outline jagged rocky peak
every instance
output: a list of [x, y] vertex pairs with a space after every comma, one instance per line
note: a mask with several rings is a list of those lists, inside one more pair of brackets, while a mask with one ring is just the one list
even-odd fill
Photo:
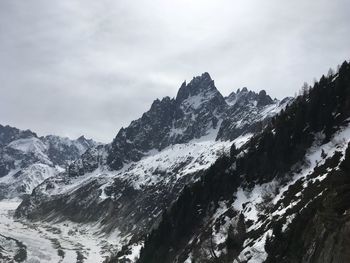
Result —
[[198, 105], [202, 101], [201, 98], [205, 98], [209, 99], [212, 98], [216, 98], [218, 103], [221, 104], [225, 102], [222, 96], [215, 86], [214, 82], [210, 77], [209, 73], [205, 72], [200, 76], [194, 77], [187, 85], [185, 81], [181, 86], [177, 94], [176, 99], [176, 103], [180, 104], [189, 99], [194, 97]]
[[243, 87], [242, 89], [238, 89], [236, 92], [232, 92], [230, 95], [225, 98], [226, 103], [230, 105], [230, 106], [239, 105], [237, 106], [242, 106], [248, 103], [254, 103], [259, 107], [263, 107], [270, 104], [273, 104], [274, 102], [269, 95], [267, 95], [266, 91], [262, 90], [258, 93], [255, 92], [250, 90], [249, 91], [247, 87]]
[[96, 143], [93, 139], [89, 139], [87, 138], [83, 135], [79, 137], [75, 140], [83, 146], [87, 147], [85, 148], [87, 149], [97, 144], [101, 144], [100, 143]]
[[152, 104], [149, 112], [152, 112], [162, 110], [165, 108], [173, 107], [175, 102], [175, 100], [170, 98], [170, 97], [167, 96], [160, 100], [161, 99], [158, 99], [154, 100]]
[[216, 88], [213, 81], [208, 73], [204, 73], [200, 76], [194, 77], [190, 83], [185, 82], [181, 85], [175, 100], [167, 96], [161, 100], [157, 99], [152, 104], [149, 111], [145, 112], [142, 117], [132, 122], [128, 127], [121, 129], [113, 141], [109, 150], [109, 158], [107, 159], [110, 166], [115, 169], [121, 168], [125, 162], [139, 160], [148, 151], [154, 149], [161, 150], [170, 145], [174, 144], [187, 142], [194, 138], [198, 138], [206, 134], [206, 131], [214, 126], [218, 123], [217, 115], [221, 114], [227, 105], [223, 97]]
[[61, 166], [65, 166], [81, 156], [86, 150], [100, 144], [90, 139], [86, 139], [83, 135], [74, 140], [72, 140], [66, 137], [62, 137], [54, 135], [49, 135], [41, 138], [43, 142], [47, 145], [47, 154], [50, 159], [56, 164]]
[[[215, 86], [214, 82], [208, 73], [204, 73], [200, 76], [195, 77], [188, 83], [185, 81], [180, 87], [175, 99], [166, 97], [161, 100], [157, 99], [153, 102], [149, 110], [142, 115], [142, 117], [131, 122], [129, 126], [121, 129], [108, 149], [108, 156], [107, 161], [109, 166], [113, 169], [119, 170], [126, 163], [139, 160], [143, 157], [151, 150], [161, 150], [171, 145], [182, 143], [186, 143], [194, 139], [198, 139], [204, 136], [209, 136], [213, 139], [233, 139], [252, 130], [248, 128], [260, 119], [269, 117], [269, 114], [260, 114], [265, 106], [275, 102], [262, 90], [259, 94], [244, 88], [232, 94], [225, 99]], [[232, 133], [232, 129], [237, 130]], [[233, 136], [228, 136], [228, 134], [233, 134]]]
[[226, 97], [225, 98], [226, 103], [229, 105], [234, 105], [237, 99], [237, 93], [235, 93], [234, 91], [231, 93]]
[[273, 102], [272, 98], [268, 95], [267, 94], [265, 90], [261, 90], [258, 95], [257, 104], [259, 106], [265, 106], [273, 103]]
[[8, 125], [4, 126], [0, 124], [0, 146], [3, 145], [5, 145], [11, 142], [12, 141], [19, 139], [31, 138], [32, 137], [37, 137], [37, 134], [29, 130], [20, 130], [14, 127], [12, 127]]
[[125, 162], [133, 161], [137, 161], [142, 158], [146, 152], [152, 149], [162, 149], [170, 144], [166, 141], [167, 134], [177, 113], [177, 108], [175, 104], [175, 100], [168, 97], [166, 97], [161, 100], [158, 99], [153, 102], [149, 110], [142, 115], [142, 117], [131, 122], [129, 126], [120, 130], [116, 136], [108, 149], [108, 155], [107, 162], [110, 166], [112, 168], [117, 170], [121, 168]]
[[86, 136], [82, 135], [76, 139], [78, 140], [76, 141], [83, 142], [88, 141], [90, 140], [84, 137]]

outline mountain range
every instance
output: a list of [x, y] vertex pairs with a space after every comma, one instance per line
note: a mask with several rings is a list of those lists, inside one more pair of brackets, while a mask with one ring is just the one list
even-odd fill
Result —
[[147, 237], [140, 254], [139, 263], [160, 262], [296, 262], [350, 262], [349, 250], [350, 172], [350, 64], [345, 60], [337, 72], [322, 77], [311, 87], [304, 89], [302, 94], [271, 120], [269, 124], [260, 132], [256, 133], [249, 141], [240, 148], [232, 147], [229, 156], [222, 156], [208, 169], [198, 182], [184, 189], [176, 201], [169, 210], [165, 211], [159, 224]]
[[40, 137], [35, 133], [29, 130], [23, 131], [13, 127], [0, 125], [0, 199], [9, 198], [20, 197], [26, 194], [30, 194], [36, 186], [46, 179], [62, 172], [69, 164], [77, 159], [88, 149], [99, 144], [82, 136], [75, 140], [71, 140], [67, 138], [51, 135]]
[[111, 143], [101, 144], [81, 137], [75, 140], [53, 136], [39, 137], [31, 131], [23, 131], [7, 126], [0, 126], [0, 189], [2, 198], [19, 198], [23, 200], [14, 213], [17, 222], [21, 222], [28, 233], [38, 233], [38, 240], [44, 244], [53, 244], [48, 251], [37, 254], [34, 246], [19, 239], [24, 235], [15, 234], [17, 229], [0, 225], [0, 230], [8, 234], [0, 237], [0, 257], [11, 259], [11, 253], [22, 261], [38, 260], [42, 262], [129, 262], [149, 263], [240, 262], [348, 262], [350, 258], [347, 248], [349, 244], [349, 212], [350, 130], [350, 64], [344, 61], [337, 72], [324, 76], [311, 87], [304, 88], [302, 94], [294, 98], [273, 99], [263, 90], [257, 93], [246, 88], [239, 89], [226, 97], [219, 92], [209, 74], [205, 73], [181, 85], [175, 98], [166, 97], [154, 101], [149, 110], [127, 127], [121, 128]]
[[[176, 199], [184, 187], [197, 181], [219, 156], [228, 153], [233, 142], [240, 146], [256, 132], [262, 129], [274, 115], [287, 106], [293, 100], [289, 97], [281, 101], [272, 98], [263, 91], [256, 93], [244, 88], [225, 97], [219, 92], [209, 74], [205, 73], [182, 84], [175, 98], [166, 97], [161, 100], [155, 100], [148, 111], [125, 128], [121, 128], [112, 142], [106, 145], [96, 144], [89, 148], [64, 171], [49, 178], [35, 188], [31, 195], [26, 197], [16, 211], [15, 217], [28, 219], [35, 222], [42, 221], [46, 222], [67, 221], [86, 225], [98, 224], [99, 233], [117, 236], [119, 243], [115, 249], [119, 250], [124, 246], [136, 246], [143, 242], [145, 235], [158, 224], [164, 209], [168, 208]], [[85, 252], [87, 258], [90, 256]]]

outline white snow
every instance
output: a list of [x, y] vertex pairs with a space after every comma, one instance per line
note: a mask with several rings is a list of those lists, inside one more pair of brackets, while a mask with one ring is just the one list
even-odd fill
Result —
[[190, 253], [188, 257], [184, 262], [185, 263], [192, 263], [192, 259], [190, 258], [192, 258], [192, 254]]
[[7, 145], [6, 147], [14, 149], [23, 152], [24, 154], [28, 154], [30, 153], [40, 159], [43, 163], [48, 164], [52, 164], [45, 152], [49, 149], [48, 148], [47, 146], [44, 142], [37, 138], [33, 137], [29, 138], [16, 140]]
[[[280, 183], [277, 179], [262, 185], [255, 185], [253, 189], [248, 190], [239, 188], [235, 194], [235, 200], [232, 206], [236, 210], [242, 212], [246, 220], [252, 220], [253, 224], [247, 230], [247, 232], [260, 228], [266, 219], [259, 220], [259, 213], [265, 213], [258, 208], [263, 204], [267, 205], [276, 205], [286, 192], [291, 185], [295, 184], [298, 180], [302, 180], [304, 189], [309, 182], [314, 182], [317, 180], [323, 180], [327, 177], [329, 170], [324, 174], [322, 174], [315, 178], [307, 178], [317, 166], [324, 164], [325, 160], [333, 156], [337, 150], [341, 152], [343, 156], [341, 160], [344, 159], [344, 154], [350, 140], [350, 125], [337, 132], [329, 142], [322, 145], [323, 134], [317, 134], [316, 139], [313, 145], [307, 152], [305, 156], [305, 163], [302, 167], [296, 166], [293, 170], [299, 172], [291, 172], [291, 180], [281, 188]], [[260, 263], [264, 262], [267, 256], [264, 248], [267, 236], [272, 234], [272, 229], [267, 229], [257, 240], [245, 240], [244, 247], [239, 256], [239, 260], [251, 263]], [[300, 200], [303, 194], [301, 190], [296, 196], [297, 200], [293, 201], [286, 207], [281, 206], [272, 214], [269, 217], [285, 215], [288, 209], [294, 207]], [[223, 215], [227, 210], [225, 203], [221, 202], [218, 209], [212, 218], [215, 219]], [[286, 221], [282, 229], [284, 231], [296, 216], [292, 214], [287, 216]], [[217, 233], [214, 237], [216, 243], [221, 241], [221, 234]], [[323, 152], [326, 158], [321, 157]]]
[[[58, 166], [54, 167], [41, 163], [35, 163], [23, 169], [18, 168], [10, 171], [6, 176], [0, 178], [0, 186], [5, 187], [7, 192], [6, 193], [7, 198], [12, 198], [17, 197], [24, 193], [30, 194], [34, 188], [48, 178], [58, 174], [64, 169]], [[18, 174], [15, 176], [13, 175]]]
[[265, 247], [266, 239], [268, 235], [272, 235], [272, 230], [269, 230], [264, 233], [260, 238], [256, 240], [252, 246], [249, 246], [244, 249], [240, 254], [238, 258], [240, 260], [234, 260], [234, 263], [242, 262], [253, 263], [261, 263], [265, 261], [267, 257], [267, 254], [264, 247]]
[[[30, 194], [34, 188], [43, 182], [47, 178], [57, 175], [66, 169], [57, 165], [54, 165], [49, 156], [50, 149], [54, 149], [58, 151], [67, 151], [67, 148], [74, 146], [75, 150], [72, 152], [76, 154], [76, 150], [80, 154], [84, 153], [89, 146], [89, 144], [98, 144], [91, 141], [71, 140], [68, 138], [64, 138], [57, 136], [49, 135], [49, 136], [37, 138], [38, 137], [33, 137], [15, 140], [5, 146], [5, 150], [10, 150], [10, 154], [4, 155], [4, 158], [8, 158], [10, 161], [14, 161], [14, 168], [11, 170], [4, 176], [0, 178], [1, 195], [9, 199], [16, 197], [20, 197], [24, 194]], [[72, 160], [67, 159], [67, 164]], [[73, 159], [73, 156], [68, 157]]]
[[[236, 198], [232, 206], [238, 211], [242, 211], [246, 219], [252, 220], [254, 222], [258, 220], [258, 216], [259, 212], [258, 206], [263, 203], [267, 201], [275, 191], [278, 186], [278, 182], [274, 180], [268, 183], [260, 185], [255, 185], [253, 189], [246, 191], [239, 187], [236, 193]], [[243, 205], [246, 207], [243, 209]]]
[[126, 256], [125, 257], [125, 258], [130, 260], [132, 262], [136, 262], [136, 261], [139, 257], [141, 249], [143, 246], [142, 242], [141, 244], [134, 244], [131, 248], [131, 254], [130, 254]]
[[[98, 233], [98, 225], [92, 225], [88, 224], [84, 225], [75, 224], [71, 222], [63, 222], [51, 224], [40, 222], [40, 224], [25, 222], [14, 220], [12, 216], [14, 211], [19, 204], [19, 200], [2, 200], [0, 203], [0, 233], [5, 236], [13, 238], [24, 243], [27, 247], [27, 258], [26, 262], [35, 263], [55, 262], [70, 263], [76, 262], [77, 256], [77, 252], [81, 253], [85, 258], [84, 262], [89, 263], [98, 263], [103, 261], [111, 252], [109, 248], [115, 248], [120, 247], [120, 241], [117, 231], [109, 236], [105, 236]], [[60, 248], [63, 252], [64, 256], [59, 256], [58, 251]]]
[[242, 135], [238, 137], [233, 141], [237, 149], [241, 147], [250, 140], [253, 136], [253, 134], [252, 133], [249, 133]]
[[[327, 158], [322, 158], [322, 152], [326, 153], [326, 157], [332, 157], [337, 150], [344, 153], [350, 140], [350, 126], [347, 126], [336, 133], [333, 137], [331, 141], [324, 145], [320, 145], [320, 141], [322, 141], [323, 136], [319, 135], [313, 146], [309, 149], [305, 157], [305, 164], [299, 172], [293, 174], [293, 179], [286, 185], [281, 189], [278, 195], [274, 198], [273, 203], [276, 204], [283, 194], [288, 190], [289, 186], [293, 184], [300, 179], [304, 180], [307, 176], [311, 174], [317, 166], [323, 165]], [[319, 180], [325, 180], [327, 173], [318, 177], [310, 180], [312, 181]], [[308, 182], [306, 180], [302, 186], [306, 187]]]
[[32, 138], [20, 139], [14, 141], [7, 145], [9, 146], [6, 146], [26, 153], [31, 152], [38, 153], [43, 152], [46, 150], [46, 146], [40, 139], [33, 137]]
[[[140, 189], [144, 186], [158, 183], [161, 181], [166, 184], [169, 183], [173, 183], [185, 175], [191, 174], [206, 169], [215, 162], [218, 157], [229, 152], [232, 142], [210, 141], [194, 141], [186, 144], [178, 144], [170, 146], [160, 152], [145, 157], [138, 162], [129, 164], [121, 170], [116, 172], [117, 173], [113, 176], [128, 180], [132, 184], [135, 189]], [[172, 172], [176, 170], [176, 175]], [[163, 176], [166, 172], [167, 176]]]
[[202, 104], [206, 102], [211, 100], [216, 94], [217, 93], [213, 90], [205, 93], [201, 93], [197, 95], [191, 96], [184, 100], [181, 104], [181, 108], [186, 112], [190, 111], [192, 109], [196, 110], [199, 109]]

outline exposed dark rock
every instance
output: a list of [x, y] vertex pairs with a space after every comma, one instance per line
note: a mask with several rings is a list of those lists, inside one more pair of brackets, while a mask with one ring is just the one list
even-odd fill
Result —
[[141, 118], [132, 122], [127, 128], [122, 128], [117, 135], [108, 149], [108, 153], [107, 162], [111, 168], [116, 170], [122, 168], [123, 164], [132, 161], [138, 161], [150, 150], [154, 149], [161, 150], [170, 145], [181, 143], [186, 143], [193, 139], [208, 135], [211, 129], [221, 129], [215, 139], [219, 140], [232, 140], [245, 133], [249, 132], [253, 132], [258, 128], [257, 121], [267, 121], [273, 114], [267, 113], [263, 114], [263, 108], [268, 105], [275, 103], [277, 105], [278, 101], [274, 102], [263, 90], [258, 94], [245, 88], [238, 90], [237, 94], [233, 92], [225, 99], [216, 88], [214, 82], [208, 73], [204, 73], [200, 76], [196, 77], [189, 83], [184, 82], [181, 86], [175, 99], [171, 99], [167, 96], [161, 100], [155, 100], [152, 105], [149, 111], [143, 114]]

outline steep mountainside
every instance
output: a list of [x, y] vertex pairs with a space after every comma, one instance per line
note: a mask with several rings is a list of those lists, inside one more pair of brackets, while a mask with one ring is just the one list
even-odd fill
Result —
[[188, 143], [193, 140], [217, 141], [221, 140], [225, 141], [232, 140], [248, 133], [253, 133], [261, 129], [268, 120], [286, 106], [292, 100], [288, 97], [281, 101], [271, 99], [263, 89], [259, 94], [244, 88], [224, 98], [216, 88], [213, 81], [207, 72], [195, 78], [188, 84], [183, 82], [175, 99], [165, 98], [153, 102], [151, 108], [138, 119], [134, 121], [126, 128], [121, 129], [111, 144], [93, 149], [80, 160], [71, 165], [69, 174], [74, 176], [91, 172], [101, 165], [106, 165], [113, 170], [119, 170], [126, 164], [136, 162], [155, 151], [161, 151], [171, 145]]
[[75, 140], [50, 135], [45, 137], [39, 137], [34, 133], [28, 130], [22, 131], [12, 127], [0, 125], [0, 199], [7, 198], [19, 197], [25, 194], [30, 194], [32, 190], [44, 180], [63, 171], [70, 163], [77, 159], [89, 148], [98, 145], [94, 141], [85, 139], [83, 136]]
[[[277, 116], [273, 118], [270, 124], [239, 149], [232, 147], [230, 155], [219, 158], [203, 175], [199, 181], [184, 189], [177, 200], [168, 211], [164, 212], [160, 224], [148, 236], [140, 254], [139, 263], [174, 262], [293, 262], [344, 263], [350, 261], [349, 247], [350, 243], [350, 204], [349, 200], [350, 173], [350, 65], [345, 61], [337, 73], [321, 78], [312, 89], [307, 90]], [[117, 262], [123, 257], [120, 253], [112, 262]], [[128, 257], [133, 251], [125, 250], [124, 254]]]
[[258, 94], [244, 89], [225, 98], [218, 91], [208, 73], [201, 76], [195, 78], [189, 83], [182, 84], [175, 99], [167, 98], [154, 101], [150, 109], [126, 128], [121, 129], [111, 144], [89, 148], [82, 157], [69, 166], [68, 172], [60, 174], [45, 181], [35, 189], [29, 198], [23, 201], [16, 212], [16, 217], [25, 217], [32, 220], [59, 221], [69, 220], [81, 223], [97, 223], [103, 233], [116, 235], [120, 242], [120, 246], [128, 244], [138, 248], [146, 235], [158, 222], [164, 209], [168, 207], [176, 198], [185, 185], [189, 185], [198, 180], [205, 170], [209, 168], [220, 155], [228, 154], [233, 142], [239, 147], [251, 137], [253, 132], [262, 128], [269, 120], [289, 103], [291, 99], [281, 101], [273, 100], [263, 91]]

